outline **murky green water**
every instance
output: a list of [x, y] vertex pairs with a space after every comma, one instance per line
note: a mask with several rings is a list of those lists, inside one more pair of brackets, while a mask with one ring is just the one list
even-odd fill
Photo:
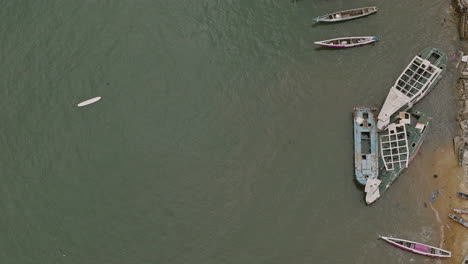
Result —
[[[184, 0], [168, 1], [45, 1], [0, 1], [1, 62], [1, 111], [0, 258], [2, 263], [171, 263], [282, 263], [410, 263], [429, 263], [427, 259], [398, 250], [377, 239], [377, 235], [392, 235], [439, 245], [439, 235], [432, 212], [422, 204], [429, 199], [430, 191], [420, 188], [426, 177], [417, 173], [420, 162], [407, 172], [375, 206], [365, 207], [362, 191], [354, 184], [351, 111], [354, 105], [381, 105], [391, 85], [414, 55], [424, 47], [434, 46], [445, 50], [451, 59], [449, 71], [453, 71], [457, 36], [448, 1], [355, 1], [249, 1]], [[454, 73], [448, 72], [437, 88], [416, 107], [431, 113], [435, 120], [427, 142], [420, 155], [428, 155], [437, 145], [450, 142], [454, 129]], [[381, 11], [370, 17], [338, 24], [312, 26], [312, 18], [331, 11], [375, 4]], [[349, 35], [377, 35], [381, 40], [374, 45], [344, 50], [316, 49], [313, 41]], [[76, 103], [95, 96], [104, 97], [98, 104], [78, 109]]]

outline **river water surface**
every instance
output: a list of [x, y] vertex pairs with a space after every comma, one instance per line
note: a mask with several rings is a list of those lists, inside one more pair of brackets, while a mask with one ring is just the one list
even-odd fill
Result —
[[[391, 85], [414, 55], [427, 46], [439, 47], [448, 54], [450, 64], [444, 78], [433, 92], [415, 107], [433, 115], [432, 128], [420, 155], [429, 155], [440, 144], [449, 143], [454, 132], [454, 69], [457, 40], [455, 22], [448, 1], [428, 0], [384, 0], [220, 1], [215, 0], [135, 1], [57, 1], [0, 1], [1, 62], [1, 124], [0, 257], [2, 263], [123, 263], [201, 263], [205, 264], [236, 263], [331, 263], [433, 263], [428, 259], [401, 251], [377, 239], [378, 235], [391, 235], [438, 245], [440, 236], [432, 211], [423, 204], [429, 201], [431, 190], [422, 187], [430, 176], [417, 174], [425, 165], [417, 158], [412, 166], [375, 205], [365, 207], [363, 192], [354, 182], [353, 163], [352, 107], [358, 105], [381, 106]], [[379, 13], [365, 18], [332, 25], [313, 25], [311, 18], [332, 11], [371, 5], [379, 6]], [[375, 35], [381, 40], [375, 44], [346, 50], [318, 49], [312, 41], [351, 35]], [[75, 104], [95, 96], [103, 96], [101, 101], [86, 108], [77, 108]]]

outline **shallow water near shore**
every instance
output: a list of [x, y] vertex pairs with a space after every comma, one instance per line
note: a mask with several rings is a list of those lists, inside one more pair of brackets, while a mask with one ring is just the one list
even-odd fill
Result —
[[[458, 40], [454, 17], [448, 1], [359, 1], [355, 0], [325, 1], [318, 0], [288, 1], [89, 1], [63, 2], [46, 0], [26, 3], [11, 1], [0, 4], [0, 29], [5, 37], [0, 49], [3, 76], [2, 103], [2, 181], [0, 195], [0, 259], [5, 263], [243, 263], [432, 263], [430, 259], [401, 251], [377, 239], [378, 235], [396, 236], [435, 245], [440, 243], [439, 229], [431, 209], [423, 205], [430, 200], [431, 187], [419, 173], [433, 151], [440, 145], [449, 144], [455, 129], [454, 67]], [[354, 183], [353, 161], [352, 108], [357, 105], [381, 106], [392, 84], [414, 55], [427, 46], [439, 47], [449, 55], [449, 66], [442, 81], [416, 108], [429, 113], [433, 118], [427, 140], [413, 164], [375, 205], [365, 207], [362, 190]], [[374, 5], [379, 7], [378, 13], [365, 18], [332, 25], [312, 25], [313, 17], [337, 10]], [[380, 40], [373, 45], [343, 50], [319, 49], [312, 45], [314, 41], [350, 35], [376, 35]], [[96, 96], [104, 97], [99, 103], [78, 109], [75, 104]]]

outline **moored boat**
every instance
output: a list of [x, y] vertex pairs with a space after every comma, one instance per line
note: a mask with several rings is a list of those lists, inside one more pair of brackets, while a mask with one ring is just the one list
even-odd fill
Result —
[[356, 107], [353, 111], [354, 128], [355, 166], [355, 175], [356, 179], [360, 184], [365, 185], [368, 179], [373, 179], [377, 178], [379, 169], [378, 160], [378, 139], [376, 123], [376, 119], [378, 112], [378, 108], [364, 107]]
[[450, 214], [448, 215], [449, 217], [450, 218], [456, 222], [457, 222], [462, 225], [466, 227], [468, 227], [468, 222], [457, 216], [453, 214]]
[[468, 214], [468, 209], [453, 209], [453, 210], [455, 213], [464, 214]]
[[443, 249], [416, 242], [397, 238], [393, 238], [389, 237], [379, 236], [380, 238], [393, 245], [401, 249], [412, 252], [414, 253], [432, 257], [436, 257], [445, 258], [451, 257], [451, 252]]
[[365, 7], [347, 10], [340, 11], [320, 16], [316, 18], [316, 22], [337, 22], [349, 20], [366, 16], [377, 12], [378, 11], [377, 7], [373, 6], [371, 7]]
[[463, 193], [461, 192], [457, 192], [457, 195], [463, 198], [468, 199], [468, 194]]
[[[366, 203], [370, 204], [376, 201], [391, 185], [401, 174], [407, 168], [409, 164], [416, 155], [425, 138], [430, 119], [422, 112], [414, 110], [410, 110], [407, 112], [401, 112], [397, 115], [393, 115], [391, 119], [392, 123], [388, 126], [387, 131], [382, 133], [380, 137], [380, 144], [379, 175], [377, 179], [381, 182], [372, 182], [373, 186], [366, 187]], [[378, 192], [375, 191], [378, 187]]]
[[447, 56], [440, 50], [433, 48], [426, 48], [416, 55], [391, 88], [382, 107], [378, 117], [378, 129], [383, 130], [390, 122], [390, 118], [395, 112], [406, 111], [419, 101], [433, 89], [438, 81], [441, 79], [443, 70], [445, 69], [447, 62]]
[[360, 46], [372, 43], [378, 40], [378, 38], [374, 36], [362, 36], [358, 37], [348, 37], [336, 38], [327, 40], [319, 41], [314, 42], [314, 44], [326, 47], [337, 48], [348, 48], [353, 47]]

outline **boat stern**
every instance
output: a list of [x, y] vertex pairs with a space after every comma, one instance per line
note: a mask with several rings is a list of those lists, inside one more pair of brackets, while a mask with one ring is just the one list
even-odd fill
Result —
[[379, 198], [380, 198], [379, 186], [382, 181], [378, 179], [369, 179], [366, 184], [365, 189], [366, 196], [365, 198], [366, 202], [368, 205], [373, 203], [374, 202]]

